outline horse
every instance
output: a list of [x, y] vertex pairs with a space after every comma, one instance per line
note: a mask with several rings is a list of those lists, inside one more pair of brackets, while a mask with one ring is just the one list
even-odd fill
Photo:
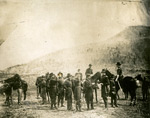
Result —
[[[4, 79], [3, 88], [3, 92], [4, 92], [6, 96], [6, 100], [5, 101], [6, 105], [8, 105], [13, 104], [12, 99], [12, 92], [13, 90], [17, 90], [18, 96], [18, 104], [21, 104], [21, 89], [23, 91], [24, 97], [24, 101], [26, 98], [26, 94], [28, 87], [28, 85], [26, 81], [22, 80], [18, 74], [15, 74], [14, 76], [5, 80]], [[11, 104], [10, 101], [9, 100], [11, 100]]]
[[[126, 87], [124, 87], [123, 79], [125, 78], [122, 77], [117, 80], [119, 81], [115, 81], [115, 85], [116, 89], [116, 94], [119, 100], [120, 98], [120, 97], [118, 93], [119, 90], [121, 89], [121, 90], [124, 94], [125, 95], [125, 99], [129, 98], [128, 97], [128, 93], [126, 89]], [[116, 76], [110, 72], [110, 71], [106, 69], [106, 76], [107, 74], [109, 81], [112, 77], [114, 80], [116, 79]]]
[[136, 105], [136, 91], [139, 86], [138, 83], [138, 81], [142, 79], [141, 75], [137, 75], [136, 77], [127, 76], [123, 78], [123, 88], [125, 92], [125, 97], [128, 98], [128, 92], [130, 94], [131, 98], [130, 106], [133, 105], [133, 106]]
[[101, 83], [101, 74], [102, 73], [98, 72], [96, 73], [92, 76], [91, 77], [90, 79], [93, 85], [93, 87], [91, 88], [93, 88], [95, 92], [95, 96], [96, 102], [98, 102], [97, 95], [97, 89], [99, 89], [98, 84], [100, 81]]
[[142, 78], [138, 80], [142, 82], [142, 88], [141, 86], [142, 91], [143, 101], [146, 101], [148, 97], [148, 90], [150, 86], [150, 76], [145, 76]]
[[[139, 87], [138, 82], [139, 81], [143, 80], [142, 79], [141, 75], [137, 75], [136, 77], [126, 76], [118, 79], [118, 81], [115, 81], [116, 91], [116, 92], [118, 96], [119, 99], [118, 91], [121, 89], [125, 96], [125, 99], [128, 99], [128, 93], [130, 94], [131, 98], [131, 100], [130, 105], [134, 105], [132, 106], [136, 105], [136, 89]], [[115, 76], [106, 69], [106, 74], [108, 77], [109, 78], [114, 78], [115, 80], [116, 76]]]
[[[126, 95], [126, 90], [125, 92], [123, 88], [122, 90], [123, 86], [123, 84], [122, 80], [124, 79], [120, 78], [119, 77], [119, 81], [115, 81], [116, 93], [116, 94], [118, 97], [119, 100], [120, 98], [118, 92], [120, 90], [120, 88], [122, 92]], [[107, 69], [105, 69], [106, 73], [106, 75], [108, 76], [109, 82], [113, 77], [114, 81], [116, 78], [117, 77], [113, 74]]]

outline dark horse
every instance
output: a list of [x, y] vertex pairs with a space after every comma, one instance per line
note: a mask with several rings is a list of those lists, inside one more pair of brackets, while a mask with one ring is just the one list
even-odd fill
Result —
[[[125, 92], [123, 88], [122, 90], [123, 86], [123, 81], [122, 80], [124, 79], [120, 78], [119, 77], [119, 81], [116, 82], [116, 80], [115, 82], [116, 92], [116, 94], [120, 100], [120, 98], [118, 92], [121, 88], [122, 92], [126, 93], [126, 90]], [[110, 70], [105, 69], [106, 73], [106, 76], [107, 74], [109, 81], [112, 77], [114, 80], [116, 79], [116, 76], [109, 71]]]
[[[12, 92], [13, 90], [17, 90], [18, 96], [18, 104], [22, 103], [21, 102], [21, 89], [23, 91], [24, 97], [24, 101], [26, 98], [26, 94], [28, 86], [27, 82], [23, 80], [21, 80], [20, 76], [17, 74], [12, 77], [5, 80], [4, 79], [3, 90], [4, 94], [5, 92], [6, 98], [6, 102], [5, 100], [6, 105], [10, 105], [12, 103]], [[11, 103], [10, 102], [11, 99]]]
[[[139, 85], [138, 86], [137, 82], [142, 80], [142, 79], [141, 75], [137, 75], [136, 77], [127, 76], [125, 77], [119, 78], [117, 82], [115, 82], [116, 90], [116, 92], [119, 98], [118, 92], [121, 88], [122, 91], [125, 95], [125, 99], [129, 98], [128, 97], [128, 93], [129, 93], [131, 97], [131, 101], [130, 105], [135, 105], [136, 103], [136, 89], [137, 89]], [[106, 74], [108, 77], [109, 78], [114, 78], [114, 79], [117, 77], [112, 74], [106, 69]]]
[[95, 92], [95, 96], [96, 102], [98, 102], [97, 95], [97, 89], [99, 89], [98, 84], [100, 81], [101, 83], [101, 74], [102, 73], [98, 72], [92, 76], [91, 77], [91, 81], [93, 85], [93, 88]]
[[124, 77], [123, 82], [123, 88], [125, 92], [125, 97], [128, 98], [128, 93], [129, 93], [131, 97], [131, 101], [130, 105], [136, 105], [136, 89], [139, 87], [138, 82], [138, 81], [142, 79], [141, 75], [137, 75], [137, 76], [133, 78], [134, 77], [128, 76]]
[[139, 78], [139, 81], [143, 82], [142, 83], [142, 85], [141, 90], [142, 88], [143, 101], [146, 101], [148, 97], [148, 90], [150, 86], [150, 76], [148, 75], [146, 76], [142, 77], [144, 78]]

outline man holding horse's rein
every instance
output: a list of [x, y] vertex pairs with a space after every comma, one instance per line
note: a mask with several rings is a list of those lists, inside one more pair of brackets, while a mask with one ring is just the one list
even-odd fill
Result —
[[93, 74], [92, 64], [89, 64], [89, 68], [87, 69], [86, 70], [85, 74], [87, 79], [89, 77]]

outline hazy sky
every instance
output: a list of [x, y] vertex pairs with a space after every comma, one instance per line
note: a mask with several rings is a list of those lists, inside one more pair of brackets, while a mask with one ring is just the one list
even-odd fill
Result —
[[[135, 25], [148, 25], [149, 21], [147, 20], [149, 17], [143, 3], [137, 2], [123, 2], [120, 0], [0, 0], [0, 43], [6, 41], [0, 45], [0, 69], [4, 69], [4, 68], [18, 64], [25, 63], [30, 61], [38, 57], [54, 51], [58, 50], [88, 43], [100, 41], [104, 40], [113, 36], [128, 26]], [[137, 0], [135, 1], [141, 1]]]

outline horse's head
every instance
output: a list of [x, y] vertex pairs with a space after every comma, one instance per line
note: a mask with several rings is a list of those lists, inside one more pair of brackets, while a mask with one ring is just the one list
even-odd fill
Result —
[[15, 78], [20, 79], [20, 75], [19, 74], [15, 74], [14, 77]]
[[96, 73], [91, 77], [91, 81], [94, 82], [101, 81], [101, 74], [102, 73], [98, 72]]
[[4, 81], [5, 83], [9, 83], [13, 82], [13, 78], [12, 77], [5, 80]]
[[138, 74], [135, 78], [140, 81], [143, 81], [143, 79], [141, 75], [142, 74]]
[[8, 83], [0, 83], [0, 93], [6, 92], [4, 91], [6, 90], [12, 86]]
[[135, 78], [135, 82], [137, 87], [140, 87], [141, 85], [140, 81], [143, 81], [143, 79], [141, 75], [142, 74], [137, 75]]
[[16, 74], [14, 76], [3, 81], [6, 83], [8, 83], [12, 88], [13, 86], [14, 91], [15, 90], [21, 87], [22, 83], [20, 75]]
[[105, 69], [105, 70], [107, 77], [108, 75], [109, 81], [110, 79], [115, 77], [114, 74], [112, 74], [109, 70]]

